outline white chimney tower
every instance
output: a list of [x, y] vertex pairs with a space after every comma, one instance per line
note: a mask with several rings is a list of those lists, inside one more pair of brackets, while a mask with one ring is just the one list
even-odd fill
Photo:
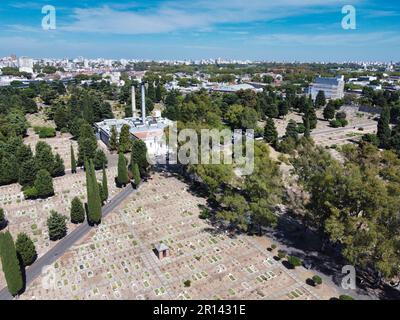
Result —
[[145, 102], [145, 84], [143, 81], [141, 88], [141, 89], [142, 107], [141, 105], [142, 109], [142, 123], [145, 124], [146, 116], [146, 112], [145, 107], [146, 109]]
[[135, 118], [136, 116], [136, 103], [135, 90], [135, 86], [132, 86], [131, 91], [132, 89], [132, 117]]

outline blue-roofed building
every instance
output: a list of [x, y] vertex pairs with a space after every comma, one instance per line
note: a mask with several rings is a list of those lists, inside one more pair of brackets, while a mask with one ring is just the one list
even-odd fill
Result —
[[334, 78], [324, 77], [317, 77], [314, 81], [309, 88], [309, 94], [311, 94], [313, 100], [315, 100], [317, 95], [319, 91], [324, 91], [326, 99], [336, 100], [337, 99], [342, 99], [344, 96], [344, 91], [345, 85], [344, 76], [339, 76]]

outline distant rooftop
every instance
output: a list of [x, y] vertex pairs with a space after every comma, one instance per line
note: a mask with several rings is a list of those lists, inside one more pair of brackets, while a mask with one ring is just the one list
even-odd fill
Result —
[[335, 86], [339, 85], [342, 80], [343, 82], [343, 77], [334, 77], [336, 78], [330, 77], [317, 77], [314, 82], [316, 84], [328, 85]]
[[103, 131], [109, 136], [111, 135], [111, 131], [112, 125], [116, 127], [118, 134], [121, 130], [122, 126], [126, 124], [130, 127], [130, 133], [138, 138], [143, 139], [160, 135], [160, 134], [168, 125], [168, 120], [160, 118], [147, 117], [144, 125], [140, 118], [135, 118], [113, 119], [106, 119], [102, 121], [94, 124], [97, 128]]

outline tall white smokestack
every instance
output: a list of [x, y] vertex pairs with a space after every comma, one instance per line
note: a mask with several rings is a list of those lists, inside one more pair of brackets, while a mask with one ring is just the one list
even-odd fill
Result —
[[135, 86], [132, 86], [131, 91], [132, 89], [132, 117], [136, 117], [136, 101], [135, 90]]
[[143, 81], [141, 88], [141, 89], [142, 107], [141, 105], [142, 109], [142, 123], [145, 124], [146, 114], [146, 112], [145, 107], [146, 109], [145, 102], [145, 84]]

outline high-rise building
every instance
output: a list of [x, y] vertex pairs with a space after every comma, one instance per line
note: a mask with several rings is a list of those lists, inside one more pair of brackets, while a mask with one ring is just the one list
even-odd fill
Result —
[[20, 72], [24, 72], [33, 73], [33, 66], [34, 64], [33, 59], [26, 57], [20, 57], [18, 60], [18, 64], [19, 70]]

